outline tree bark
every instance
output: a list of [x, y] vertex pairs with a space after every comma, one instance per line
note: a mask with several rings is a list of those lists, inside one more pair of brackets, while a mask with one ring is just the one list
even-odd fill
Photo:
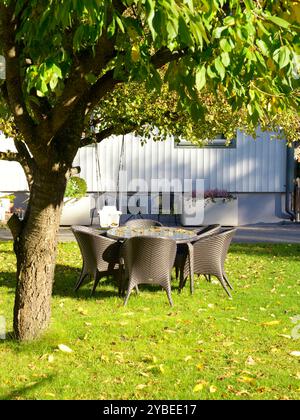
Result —
[[57, 237], [63, 200], [66, 184], [66, 178], [65, 171], [60, 172], [36, 170], [34, 176], [34, 181], [32, 186], [29, 205], [19, 237], [15, 241], [15, 251], [17, 258], [17, 281], [14, 314], [14, 331], [17, 339], [22, 341], [36, 339], [49, 325], [51, 314], [51, 301], [57, 246]]

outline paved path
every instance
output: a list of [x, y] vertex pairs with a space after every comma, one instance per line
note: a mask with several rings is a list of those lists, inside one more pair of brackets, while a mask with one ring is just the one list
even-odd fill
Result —
[[[239, 227], [234, 239], [234, 242], [247, 243], [255, 243], [259, 242], [272, 243], [289, 243], [300, 244], [300, 224], [296, 224], [285, 222], [281, 223], [275, 224], [262, 224], [250, 225]], [[62, 242], [67, 242], [74, 241], [74, 237], [70, 229], [65, 227], [60, 229], [59, 236], [59, 240]], [[12, 239], [9, 229], [0, 229], [0, 241], [7, 241]]]

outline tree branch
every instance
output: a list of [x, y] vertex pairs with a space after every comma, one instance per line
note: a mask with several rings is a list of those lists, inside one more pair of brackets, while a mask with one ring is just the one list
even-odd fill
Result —
[[89, 74], [99, 75], [109, 62], [115, 55], [115, 38], [108, 38], [105, 32], [100, 38], [94, 50], [86, 50], [74, 57], [74, 64], [72, 70], [70, 71], [71, 77], [66, 81], [64, 90], [59, 101], [49, 114], [48, 118], [41, 122], [38, 128], [39, 135], [47, 142], [56, 134], [68, 119], [73, 112], [78, 103], [85, 97], [90, 90], [91, 86], [86, 77]]
[[14, 152], [8, 151], [6, 152], [0, 152], [0, 160], [10, 161], [14, 161], [19, 162], [21, 158], [19, 154]]
[[15, 2], [12, 2], [9, 7], [5, 7], [2, 3], [0, 13], [1, 28], [4, 51], [4, 55], [6, 60], [6, 82], [7, 96], [11, 110], [14, 116], [16, 123], [22, 132], [23, 136], [29, 144], [32, 143], [33, 135], [35, 131], [35, 125], [27, 110], [23, 94], [18, 47], [15, 38], [15, 33], [17, 26], [17, 18], [14, 13]]

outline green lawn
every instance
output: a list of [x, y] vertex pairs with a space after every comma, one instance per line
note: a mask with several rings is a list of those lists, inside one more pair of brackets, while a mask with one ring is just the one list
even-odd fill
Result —
[[[76, 244], [60, 244], [54, 291], [52, 322], [50, 329], [41, 340], [31, 343], [19, 344], [10, 339], [0, 341], [0, 399], [289, 399], [300, 399], [300, 358], [289, 354], [294, 351], [300, 351], [300, 339], [291, 339], [293, 324], [291, 318], [300, 314], [300, 245], [232, 245], [226, 267], [235, 289], [233, 300], [228, 299], [220, 285], [207, 283], [203, 277], [195, 280], [195, 293], [192, 297], [187, 286], [179, 296], [175, 280], [173, 290], [174, 308], [169, 307], [165, 293], [159, 289], [146, 289], [141, 287], [141, 293], [137, 296], [133, 293], [125, 309], [112, 284], [104, 281], [99, 287], [95, 297], [90, 297], [91, 284], [84, 286], [76, 296], [71, 288], [80, 272], [81, 258]], [[12, 314], [15, 282], [14, 275], [14, 257], [11, 243], [0, 243], [0, 315], [6, 316], [9, 332], [12, 327]], [[59, 350], [60, 343], [74, 350], [71, 354]]]

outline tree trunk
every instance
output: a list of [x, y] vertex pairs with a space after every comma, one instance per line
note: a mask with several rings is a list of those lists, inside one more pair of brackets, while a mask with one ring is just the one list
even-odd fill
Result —
[[17, 339], [22, 341], [37, 338], [49, 325], [51, 314], [51, 301], [57, 246], [57, 237], [64, 193], [66, 185], [66, 177], [64, 173], [37, 170], [34, 176], [34, 180], [31, 191], [29, 204], [20, 235], [15, 241], [15, 250], [17, 258], [17, 281], [14, 314], [14, 331]]

